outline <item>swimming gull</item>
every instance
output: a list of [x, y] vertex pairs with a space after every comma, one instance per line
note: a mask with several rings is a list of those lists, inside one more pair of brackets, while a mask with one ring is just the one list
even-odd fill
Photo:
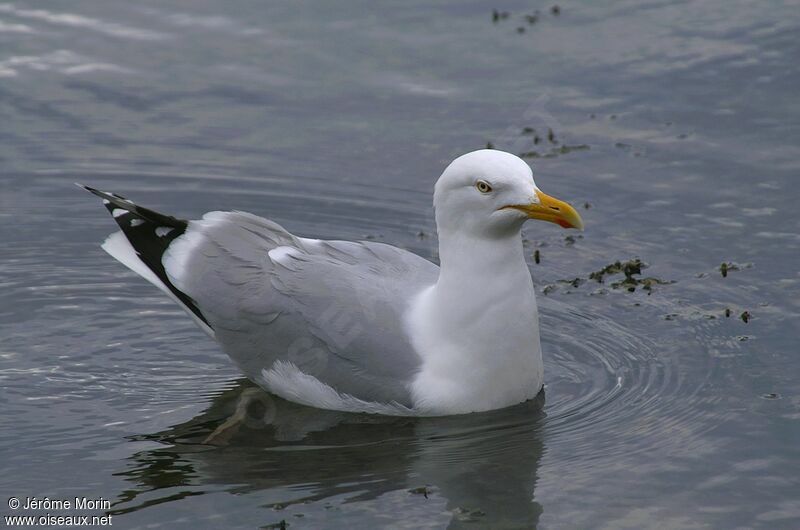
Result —
[[567, 228], [582, 228], [582, 220], [573, 207], [542, 192], [536, 187], [530, 167], [518, 157], [498, 150], [480, 150], [460, 156], [445, 169], [435, 186], [433, 199], [439, 244], [440, 266], [403, 249], [380, 243], [309, 239], [292, 234], [273, 221], [246, 212], [209, 212], [200, 220], [182, 220], [146, 209], [116, 194], [83, 187], [101, 198], [121, 230], [109, 236], [101, 248], [170, 296], [212, 337], [249, 378], [266, 390], [293, 402], [326, 409], [401, 415], [446, 415], [490, 410], [513, 405], [535, 397], [544, 383], [537, 308], [532, 280], [524, 258], [520, 228], [528, 218], [552, 222]]

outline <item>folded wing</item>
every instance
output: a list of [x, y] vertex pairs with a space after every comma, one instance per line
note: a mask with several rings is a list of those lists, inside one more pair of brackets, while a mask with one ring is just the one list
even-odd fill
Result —
[[412, 253], [381, 243], [313, 240], [295, 237], [274, 222], [243, 212], [211, 212], [198, 221], [190, 221], [184, 233], [169, 245], [162, 260], [169, 282], [194, 301], [215, 332], [217, 340], [248, 376], [284, 397], [316, 406], [339, 407], [323, 401], [332, 399], [330, 391], [368, 402], [394, 403], [411, 407], [408, 385], [418, 369], [420, 361], [405, 332], [404, 313], [413, 295], [436, 281], [439, 267]]

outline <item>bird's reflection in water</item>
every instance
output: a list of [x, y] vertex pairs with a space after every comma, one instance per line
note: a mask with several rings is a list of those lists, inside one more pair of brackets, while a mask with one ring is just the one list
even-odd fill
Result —
[[542, 435], [544, 393], [535, 400], [496, 412], [434, 418], [401, 418], [320, 410], [290, 403], [269, 394], [244, 379], [217, 396], [201, 415], [162, 432], [135, 438], [160, 442], [164, 446], [134, 454], [122, 475], [136, 486], [120, 495], [111, 514], [122, 514], [192, 495], [202, 495], [202, 484], [229, 485], [228, 491], [239, 494], [292, 486], [297, 496], [284, 502], [282, 508], [297, 503], [311, 503], [342, 495], [350, 502], [370, 500], [397, 489], [408, 495], [418, 495], [421, 503], [428, 498], [440, 498], [452, 529], [467, 523], [497, 527], [535, 527], [543, 508], [533, 499], [539, 462], [544, 450]]

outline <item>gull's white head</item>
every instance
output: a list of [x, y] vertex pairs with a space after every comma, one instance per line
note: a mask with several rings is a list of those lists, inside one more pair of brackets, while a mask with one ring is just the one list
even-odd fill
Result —
[[474, 236], [496, 238], [516, 234], [527, 219], [538, 219], [553, 222], [565, 228], [583, 228], [582, 220], [573, 207], [540, 191], [535, 184], [530, 166], [517, 156], [503, 151], [485, 149], [468, 153], [457, 158], [446, 168], [436, 183], [434, 197], [437, 227], [441, 231], [469, 233]]

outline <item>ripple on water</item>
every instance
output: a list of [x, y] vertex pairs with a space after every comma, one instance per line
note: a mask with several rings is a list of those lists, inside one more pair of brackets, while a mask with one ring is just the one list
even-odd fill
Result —
[[[697, 394], [712, 374], [715, 366], [704, 356], [697, 356], [693, 359], [671, 354], [646, 336], [600, 314], [582, 314], [560, 301], [548, 297], [542, 304], [542, 328], [545, 332], [544, 340], [547, 400], [545, 430], [549, 444], [568, 447], [564, 457], [568, 461], [605, 461], [608, 465], [617, 457], [660, 449], [684, 449], [720, 420], [719, 415], [713, 416], [697, 406]], [[679, 448], [673, 435], [681, 430]]]

